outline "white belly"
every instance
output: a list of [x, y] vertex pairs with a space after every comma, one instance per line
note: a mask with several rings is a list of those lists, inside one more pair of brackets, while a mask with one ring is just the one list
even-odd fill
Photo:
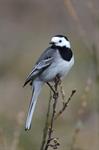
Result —
[[51, 66], [46, 69], [45, 70], [40, 76], [40, 79], [46, 82], [53, 81], [58, 73], [60, 76], [61, 77], [65, 76], [69, 71], [73, 65], [74, 63], [74, 56], [69, 63], [69, 61], [66, 61], [62, 59], [60, 59], [62, 60], [58, 59], [54, 62], [51, 64]]

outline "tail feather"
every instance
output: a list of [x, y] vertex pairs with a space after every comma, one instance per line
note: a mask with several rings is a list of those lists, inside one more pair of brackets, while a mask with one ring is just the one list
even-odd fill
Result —
[[42, 84], [44, 82], [38, 81], [34, 81], [32, 85], [32, 96], [29, 107], [27, 118], [25, 128], [25, 130], [29, 130], [31, 126], [32, 119], [36, 104], [38, 96], [39, 96], [41, 90]]

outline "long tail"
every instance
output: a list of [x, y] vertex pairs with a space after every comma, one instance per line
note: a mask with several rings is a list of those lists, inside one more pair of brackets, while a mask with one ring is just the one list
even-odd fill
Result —
[[27, 118], [25, 126], [25, 130], [29, 130], [31, 126], [32, 118], [35, 108], [38, 96], [39, 96], [41, 89], [41, 88], [43, 84], [43, 82], [37, 80], [33, 82], [32, 89], [32, 96], [29, 107]]

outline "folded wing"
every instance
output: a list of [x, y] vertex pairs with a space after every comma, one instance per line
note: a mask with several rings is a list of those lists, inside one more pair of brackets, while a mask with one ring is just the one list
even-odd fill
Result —
[[24, 86], [32, 80], [39, 74], [43, 72], [49, 65], [50, 67], [51, 62], [52, 64], [53, 57], [48, 57], [48, 58], [41, 60], [36, 64], [32, 70], [32, 71], [27, 77], [23, 86]]

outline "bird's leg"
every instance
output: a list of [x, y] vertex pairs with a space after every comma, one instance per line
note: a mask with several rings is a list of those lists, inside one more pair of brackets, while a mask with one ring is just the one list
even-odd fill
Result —
[[[61, 84], [61, 80], [59, 75], [56, 75], [55, 79], [54, 80], [55, 85], [56, 85], [56, 82], [58, 86], [59, 85]], [[52, 85], [48, 82], [45, 83], [50, 87], [50, 88], [53, 92], [55, 96], [56, 92]], [[57, 94], [58, 96], [58, 93]], [[55, 86], [54, 86], [54, 87], [55, 87]]]
[[60, 76], [58, 75], [57, 74], [54, 80], [54, 85], [55, 91], [53, 97], [57, 99], [59, 93], [58, 92], [58, 84], [59, 86], [61, 79], [60, 81]]
[[57, 76], [55, 78], [55, 83], [56, 81], [59, 86], [62, 97], [63, 103], [64, 106], [65, 100], [65, 93], [62, 86], [62, 81], [59, 75], [58, 73]]
[[59, 83], [60, 92], [62, 97], [63, 105], [65, 104], [65, 92], [64, 91], [62, 82]]
[[55, 92], [55, 91], [52, 85], [48, 82], [46, 82], [47, 84], [53, 92], [54, 94]]
[[60, 74], [57, 74], [54, 81], [56, 83], [59, 85], [61, 84], [61, 79], [59, 75]]

